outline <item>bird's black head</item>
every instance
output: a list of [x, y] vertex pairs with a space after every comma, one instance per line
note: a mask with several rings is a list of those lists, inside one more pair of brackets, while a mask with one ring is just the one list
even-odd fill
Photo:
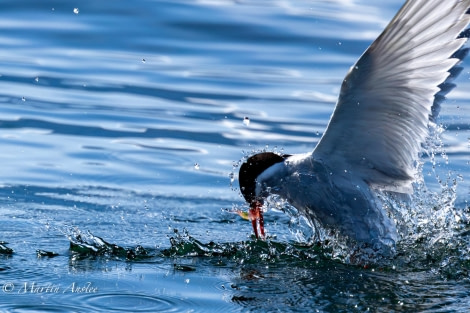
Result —
[[262, 199], [256, 199], [256, 190], [257, 178], [260, 174], [273, 165], [280, 162], [283, 162], [288, 155], [280, 155], [270, 152], [264, 152], [252, 156], [248, 158], [246, 162], [242, 164], [240, 168], [239, 175], [239, 179], [240, 189], [246, 201], [251, 204], [256, 201], [262, 202]]

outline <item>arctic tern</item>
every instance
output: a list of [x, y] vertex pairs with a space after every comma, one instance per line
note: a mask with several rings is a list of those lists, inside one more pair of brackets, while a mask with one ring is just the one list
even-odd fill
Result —
[[250, 217], [256, 237], [265, 237], [262, 207], [270, 194], [277, 194], [316, 224], [324, 228], [353, 240], [360, 246], [367, 246], [379, 251], [393, 247], [399, 238], [395, 222], [388, 215], [376, 191], [382, 191], [399, 194], [410, 194], [413, 190], [412, 183], [416, 178], [417, 162], [422, 144], [429, 134], [428, 123], [436, 117], [444, 97], [454, 86], [450, 81], [463, 69], [458, 66], [469, 50], [463, 46], [470, 35], [470, 29], [465, 30], [470, 21], [470, 0], [408, 0], [381, 34], [350, 69], [343, 81], [338, 100], [325, 132], [312, 152], [298, 155], [282, 155], [269, 152], [259, 153], [248, 158], [240, 167], [239, 176], [240, 191], [250, 206]]

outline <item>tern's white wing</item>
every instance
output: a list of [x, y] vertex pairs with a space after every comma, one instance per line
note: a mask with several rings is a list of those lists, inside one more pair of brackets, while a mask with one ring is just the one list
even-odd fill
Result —
[[465, 43], [466, 38], [458, 38], [470, 21], [470, 0], [408, 0], [383, 32], [366, 51], [345, 77], [337, 104], [326, 131], [313, 152], [313, 157], [321, 160], [331, 168], [351, 171], [372, 185], [381, 186], [385, 189], [398, 190], [414, 178], [415, 164], [422, 142], [428, 134], [428, 123], [435, 94], [439, 92], [438, 85], [445, 81], [449, 74], [448, 72], [460, 59], [450, 57]]

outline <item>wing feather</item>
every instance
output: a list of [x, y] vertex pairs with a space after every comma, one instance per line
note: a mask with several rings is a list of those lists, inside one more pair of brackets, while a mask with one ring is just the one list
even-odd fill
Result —
[[467, 40], [465, 28], [470, 22], [470, 0], [408, 0], [383, 32], [350, 70], [344, 79], [338, 101], [325, 133], [313, 152], [313, 158], [321, 159], [331, 168], [353, 171], [373, 186], [396, 191], [409, 191], [404, 189], [415, 177], [416, 163], [422, 144], [428, 134], [429, 118], [439, 111], [432, 106], [441, 102], [443, 97], [451, 88], [449, 73], [458, 73], [452, 70], [467, 52], [460, 49]]

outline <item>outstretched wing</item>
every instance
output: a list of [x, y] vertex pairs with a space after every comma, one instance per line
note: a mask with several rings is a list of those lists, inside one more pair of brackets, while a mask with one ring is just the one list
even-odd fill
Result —
[[390, 190], [400, 191], [414, 179], [415, 163], [420, 150], [421, 144], [428, 134], [428, 124], [435, 98], [445, 93], [450, 70], [460, 61], [461, 54], [454, 55], [468, 39], [462, 33], [470, 21], [470, 0], [408, 0], [382, 33], [366, 51], [345, 77], [337, 104], [326, 131], [313, 152], [313, 157], [321, 160], [331, 168], [351, 171], [366, 180], [369, 184]]

